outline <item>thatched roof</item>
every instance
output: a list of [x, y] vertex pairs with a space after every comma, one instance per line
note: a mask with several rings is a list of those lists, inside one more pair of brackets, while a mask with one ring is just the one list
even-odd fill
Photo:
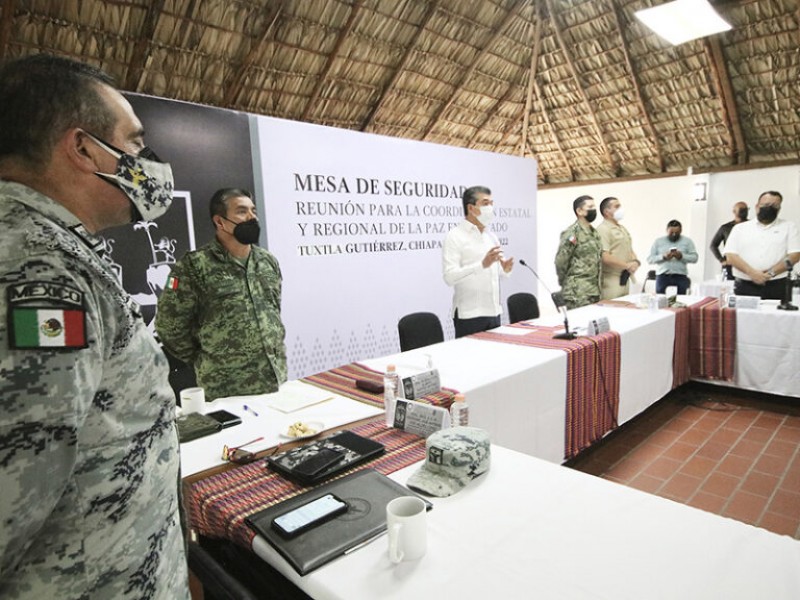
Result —
[[716, 0], [717, 9], [734, 27], [732, 31], [672, 48], [637, 21], [632, 13], [660, 0], [0, 0], [0, 59], [46, 51], [83, 59], [110, 72], [125, 90], [314, 123], [502, 153], [534, 155], [538, 159], [540, 184], [631, 176], [709, 170], [739, 165], [800, 163], [800, 7], [797, 0]]

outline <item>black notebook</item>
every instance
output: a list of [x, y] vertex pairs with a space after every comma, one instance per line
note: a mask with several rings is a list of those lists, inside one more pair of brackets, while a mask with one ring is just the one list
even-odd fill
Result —
[[383, 453], [385, 449], [382, 444], [349, 431], [341, 431], [327, 438], [316, 441], [267, 458], [267, 463], [270, 468], [293, 480], [305, 485], [314, 485]]
[[[247, 524], [268, 541], [300, 575], [304, 575], [346, 553], [360, 544], [369, 540], [386, 530], [386, 505], [395, 498], [405, 496], [419, 496], [407, 488], [372, 469], [364, 469], [277, 504], [246, 518]], [[333, 494], [349, 505], [346, 512], [290, 539], [283, 538], [272, 526], [272, 522], [276, 517], [327, 494]], [[429, 510], [433, 505], [423, 498]]]

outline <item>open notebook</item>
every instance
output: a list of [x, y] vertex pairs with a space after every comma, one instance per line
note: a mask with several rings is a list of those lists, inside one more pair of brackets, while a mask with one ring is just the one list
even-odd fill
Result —
[[[274, 505], [247, 518], [248, 525], [265, 538], [289, 563], [300, 575], [304, 575], [342, 555], [386, 530], [386, 506], [393, 498], [418, 495], [400, 484], [371, 469], [364, 469]], [[348, 503], [348, 511], [290, 539], [285, 539], [272, 528], [273, 519], [297, 507], [330, 493]], [[429, 510], [433, 505], [425, 499]]]

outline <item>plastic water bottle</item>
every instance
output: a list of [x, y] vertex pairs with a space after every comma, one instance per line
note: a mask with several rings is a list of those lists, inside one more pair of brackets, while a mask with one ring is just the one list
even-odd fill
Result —
[[451, 421], [451, 427], [462, 426], [467, 426], [469, 423], [469, 408], [464, 395], [459, 393], [454, 396], [454, 400], [450, 407]]
[[394, 425], [394, 417], [399, 378], [394, 364], [388, 364], [383, 378], [384, 390], [385, 424], [390, 427]]

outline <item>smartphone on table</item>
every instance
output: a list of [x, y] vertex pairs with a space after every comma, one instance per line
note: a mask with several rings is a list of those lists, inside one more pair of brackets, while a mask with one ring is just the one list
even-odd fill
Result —
[[331, 493], [295, 508], [273, 519], [272, 526], [282, 537], [292, 538], [347, 511], [349, 505]]
[[205, 414], [207, 416], [217, 421], [221, 424], [223, 429], [240, 424], [242, 421], [240, 417], [226, 410], [217, 410]]

